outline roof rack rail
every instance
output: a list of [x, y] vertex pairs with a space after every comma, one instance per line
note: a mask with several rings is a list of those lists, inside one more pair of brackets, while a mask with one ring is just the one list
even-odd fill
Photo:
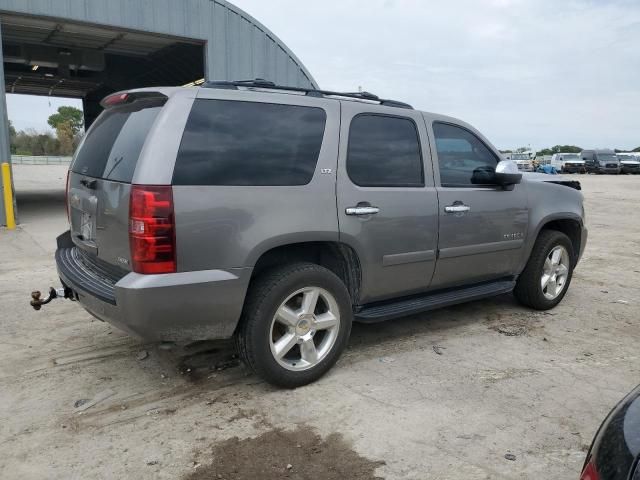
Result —
[[407, 103], [386, 99], [382, 99], [372, 93], [366, 92], [338, 92], [307, 88], [285, 86], [277, 85], [273, 82], [259, 78], [252, 80], [228, 81], [209, 81], [202, 84], [201, 87], [206, 88], [232, 89], [236, 90], [240, 87], [269, 89], [303, 93], [308, 96], [323, 97], [341, 97], [350, 98], [367, 101], [377, 102], [381, 105], [409, 109], [413, 109], [413, 107]]

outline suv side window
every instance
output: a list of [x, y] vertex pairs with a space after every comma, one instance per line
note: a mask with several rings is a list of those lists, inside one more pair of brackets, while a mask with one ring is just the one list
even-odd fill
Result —
[[173, 184], [180, 185], [288, 186], [309, 184], [313, 176], [322, 144], [326, 120], [326, 113], [322, 108], [288, 105], [224, 100], [196, 99], [189, 115], [177, 157], [173, 177]]
[[413, 120], [406, 118], [372, 114], [360, 114], [353, 118], [350, 126], [346, 166], [348, 175], [352, 182], [359, 186], [370, 187], [420, 187], [424, 186], [423, 164], [417, 128]]
[[496, 155], [475, 135], [466, 129], [455, 125], [438, 122], [434, 122], [433, 126], [440, 173], [440, 182], [443, 187], [460, 187], [480, 185], [491, 185], [494, 181], [495, 169], [499, 161]]

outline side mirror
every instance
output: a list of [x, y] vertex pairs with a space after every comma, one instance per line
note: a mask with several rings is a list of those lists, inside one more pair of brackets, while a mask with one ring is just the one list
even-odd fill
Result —
[[504, 187], [509, 186], [515, 185], [520, 183], [522, 179], [522, 173], [520, 173], [516, 162], [512, 161], [500, 161], [496, 167], [495, 174], [495, 183]]

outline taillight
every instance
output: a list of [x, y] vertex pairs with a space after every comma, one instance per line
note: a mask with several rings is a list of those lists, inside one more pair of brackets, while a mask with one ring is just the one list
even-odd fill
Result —
[[65, 208], [67, 216], [68, 222], [70, 222], [70, 213], [69, 196], [70, 174], [70, 170], [68, 170], [66, 179], [65, 196], [64, 200], [65, 204]]
[[580, 478], [580, 480], [599, 480], [600, 478], [599, 474], [597, 471], [592, 459], [590, 459], [590, 460], [585, 467], [582, 474]]
[[132, 185], [130, 198], [129, 221], [129, 234], [132, 268], [134, 272], [146, 274], [171, 273], [176, 272], [175, 231], [172, 186], [156, 186]]

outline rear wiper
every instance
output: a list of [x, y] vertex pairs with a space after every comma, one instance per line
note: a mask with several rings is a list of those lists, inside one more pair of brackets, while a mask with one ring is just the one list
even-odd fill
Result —
[[110, 175], [117, 167], [121, 162], [123, 160], [124, 156], [120, 156], [122, 157], [116, 158], [116, 159], [110, 170], [104, 175], [104, 178], [108, 179]]

